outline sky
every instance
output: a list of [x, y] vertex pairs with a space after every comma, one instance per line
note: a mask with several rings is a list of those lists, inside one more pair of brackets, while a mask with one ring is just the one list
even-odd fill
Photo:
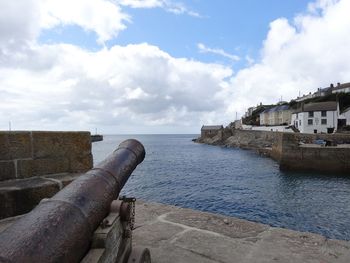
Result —
[[282, 99], [286, 101], [334, 83], [350, 82], [350, 20], [348, 15], [350, 8], [350, 0], [284, 0], [122, 0], [0, 0], [0, 130], [8, 130], [10, 122], [12, 130], [84, 130], [106, 134], [199, 133], [202, 124], [228, 124], [244, 114], [247, 108], [261, 102], [265, 104], [276, 103]]

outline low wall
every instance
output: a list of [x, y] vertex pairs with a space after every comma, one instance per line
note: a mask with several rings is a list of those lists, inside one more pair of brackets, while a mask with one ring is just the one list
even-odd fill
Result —
[[32, 131], [13, 131], [9, 132], [0, 132], [0, 181], [12, 179], [20, 179], [51, 174], [68, 172], [71, 173], [88, 171], [92, 166], [91, 141], [89, 132], [54, 132]]
[[272, 157], [280, 162], [280, 169], [285, 170], [314, 171], [333, 173], [343, 173], [350, 174], [350, 148], [346, 147], [322, 147], [316, 146], [306, 147], [298, 145], [300, 142], [307, 143], [311, 143], [318, 139], [327, 140], [331, 140], [339, 144], [350, 143], [350, 135], [344, 134], [336, 134], [332, 135], [326, 134], [305, 134], [297, 133], [293, 134], [285, 133], [280, 133], [275, 143], [272, 148]]

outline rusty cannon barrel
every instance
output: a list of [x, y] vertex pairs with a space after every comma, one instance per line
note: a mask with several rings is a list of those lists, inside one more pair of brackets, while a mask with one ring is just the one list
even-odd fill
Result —
[[0, 262], [37, 262], [78, 262], [82, 259], [89, 248], [92, 235], [103, 219], [108, 214], [111, 203], [119, 194], [122, 188], [137, 165], [141, 163], [146, 155], [143, 145], [135, 140], [126, 140], [108, 157], [91, 170], [78, 178], [50, 199], [43, 200], [38, 206], [1, 233], [0, 238]]

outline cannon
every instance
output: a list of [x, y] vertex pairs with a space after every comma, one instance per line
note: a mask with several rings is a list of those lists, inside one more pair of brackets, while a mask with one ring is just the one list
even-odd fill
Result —
[[135, 139], [123, 141], [114, 152], [103, 161], [86, 173], [78, 178], [51, 198], [42, 200], [32, 211], [22, 217], [0, 234], [0, 263], [35, 262], [82, 262], [86, 263], [101, 262], [140, 262], [151, 262], [149, 249], [143, 248], [132, 248], [132, 232], [134, 221], [135, 198], [119, 197], [120, 192], [136, 166], [142, 162], [145, 156], [145, 151], [143, 145]]

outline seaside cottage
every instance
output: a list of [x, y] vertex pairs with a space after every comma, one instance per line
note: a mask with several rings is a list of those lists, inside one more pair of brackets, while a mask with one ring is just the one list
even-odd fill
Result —
[[333, 133], [337, 129], [338, 115], [338, 106], [336, 101], [326, 101], [328, 102], [311, 103], [303, 105], [292, 113], [292, 119], [291, 123], [302, 133]]
[[203, 125], [201, 129], [201, 137], [211, 137], [209, 138], [216, 136], [219, 132], [223, 130], [223, 125], [213, 125], [209, 126]]
[[288, 105], [279, 105], [265, 110], [261, 113], [260, 114], [260, 125], [263, 126], [276, 126], [289, 124], [291, 120], [291, 111]]

